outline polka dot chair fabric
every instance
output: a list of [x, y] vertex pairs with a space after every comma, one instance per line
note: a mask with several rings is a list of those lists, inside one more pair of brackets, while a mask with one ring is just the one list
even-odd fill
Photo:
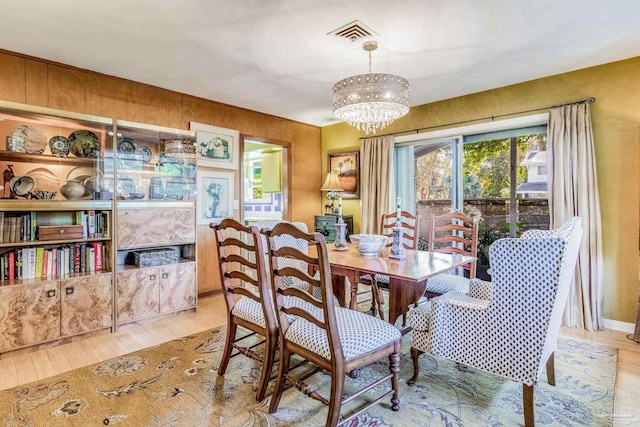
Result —
[[[336, 322], [344, 359], [348, 361], [376, 350], [387, 343], [399, 339], [401, 335], [399, 330], [389, 323], [368, 315], [346, 308], [336, 307]], [[313, 323], [303, 319], [299, 319], [290, 326], [286, 333], [286, 338], [290, 341], [321, 356], [327, 360], [331, 360], [331, 353], [326, 331]], [[324, 319], [321, 310], [317, 317]]]
[[564, 308], [575, 270], [582, 232], [580, 217], [574, 217], [557, 230], [524, 233], [522, 239], [510, 238], [497, 240], [490, 249], [493, 270], [492, 283], [475, 280], [471, 281], [469, 295], [454, 292], [432, 299], [430, 303], [412, 310], [408, 319], [413, 328], [412, 348], [416, 353], [427, 352], [531, 386], [536, 385], [542, 368], [554, 351]]
[[[278, 374], [269, 409], [272, 413], [276, 411], [287, 383], [295, 384], [289, 391], [294, 393], [296, 388], [329, 405], [327, 426], [336, 426], [339, 420], [345, 426], [358, 413], [375, 404], [386, 396], [391, 396], [391, 410], [399, 410], [398, 381], [401, 332], [387, 322], [360, 312], [335, 306], [326, 243], [321, 233], [308, 234], [289, 224], [276, 224], [267, 234], [272, 272], [272, 284], [280, 326], [280, 352]], [[341, 404], [349, 397], [344, 394], [345, 377], [348, 372], [387, 358], [389, 362], [390, 374], [372, 380], [370, 384], [361, 387], [382, 394], [352, 411], [353, 416], [340, 420]], [[294, 353], [331, 374], [331, 390], [313, 390], [303, 382], [304, 378], [294, 379], [298, 370], [289, 371], [290, 359]], [[303, 241], [314, 250], [303, 251], [292, 247], [278, 246], [276, 241], [285, 237]], [[288, 308], [284, 302], [286, 297], [299, 298], [312, 307], [299, 306]], [[300, 280], [305, 286], [285, 286], [286, 278]], [[295, 322], [288, 322], [288, 315], [296, 315]], [[309, 268], [318, 273], [312, 277], [309, 273]]]
[[458, 292], [468, 294], [470, 285], [470, 279], [466, 278], [463, 276], [452, 274], [440, 274], [427, 279], [427, 291], [440, 294], [444, 294], [448, 292]]

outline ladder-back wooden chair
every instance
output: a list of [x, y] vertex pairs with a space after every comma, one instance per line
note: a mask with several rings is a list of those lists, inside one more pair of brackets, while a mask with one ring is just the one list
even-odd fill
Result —
[[[324, 236], [319, 233], [307, 234], [290, 224], [282, 223], [267, 232], [273, 289], [280, 328], [280, 355], [277, 378], [269, 409], [271, 413], [276, 412], [287, 382], [306, 395], [329, 406], [326, 426], [345, 425], [361, 412], [386, 398], [391, 397], [391, 410], [399, 410], [398, 384], [399, 378], [399, 354], [401, 347], [401, 336], [399, 330], [388, 323], [372, 316], [335, 305], [331, 281], [331, 274]], [[390, 373], [376, 380], [351, 396], [343, 397], [345, 377], [347, 373], [386, 357], [390, 360]], [[331, 374], [331, 386], [328, 398], [303, 382], [312, 374], [300, 372], [301, 377], [293, 377], [290, 368], [291, 357], [294, 353], [317, 366], [312, 372], [324, 370]], [[388, 379], [391, 384], [383, 390], [381, 396], [375, 398], [368, 395], [349, 416], [341, 418], [342, 405], [375, 389], [379, 390]], [[288, 235], [299, 241], [306, 240], [309, 246], [308, 254], [293, 246], [276, 246], [277, 238]], [[286, 296], [304, 300], [308, 306], [287, 307], [284, 302]], [[283, 286], [284, 282], [293, 279], [309, 286]], [[295, 316], [295, 321], [290, 323], [289, 316]]]
[[[264, 399], [274, 364], [278, 334], [277, 320], [265, 267], [264, 254], [261, 237], [257, 226], [247, 227], [232, 219], [225, 219], [218, 224], [210, 225], [214, 232], [217, 247], [221, 281], [227, 308], [227, 332], [225, 346], [218, 371], [218, 375], [224, 375], [232, 357], [242, 354], [262, 363], [262, 370], [256, 393], [256, 400], [260, 401]], [[244, 346], [240, 343], [257, 334], [264, 337], [265, 350], [263, 357], [254, 351], [254, 341]], [[238, 325], [248, 329], [250, 333], [237, 338]], [[237, 353], [231, 354], [235, 348]]]
[[[431, 222], [428, 246], [429, 251], [477, 257], [478, 218], [455, 212], [451, 212], [438, 216], [433, 216]], [[454, 272], [440, 274], [428, 279], [425, 296], [432, 297], [454, 291], [469, 294], [469, 281], [476, 277], [476, 260], [466, 265], [462, 266], [461, 270], [467, 270], [469, 278]]]

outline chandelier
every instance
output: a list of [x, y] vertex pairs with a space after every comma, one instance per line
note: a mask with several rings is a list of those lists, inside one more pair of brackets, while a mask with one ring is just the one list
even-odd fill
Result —
[[398, 75], [371, 73], [371, 52], [377, 49], [377, 42], [370, 41], [363, 44], [363, 49], [369, 53], [369, 74], [357, 75], [346, 78], [336, 83], [333, 88], [333, 105], [334, 115], [341, 120], [360, 130], [365, 131], [366, 134], [373, 133], [408, 113], [409, 109], [409, 82]]

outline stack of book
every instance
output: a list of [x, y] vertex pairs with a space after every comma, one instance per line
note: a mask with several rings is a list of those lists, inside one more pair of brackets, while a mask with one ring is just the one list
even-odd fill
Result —
[[[36, 230], [39, 223], [37, 217], [37, 212], [18, 213], [13, 216], [5, 215], [5, 212], [0, 212], [0, 243], [6, 243], [26, 241], [38, 241]], [[101, 238], [110, 237], [111, 212], [107, 211], [103, 212], [91, 210], [87, 211], [76, 211], [73, 220], [76, 225], [83, 225], [83, 238]]]
[[90, 273], [101, 271], [106, 267], [104, 262], [107, 258], [106, 247], [102, 242], [91, 242], [89, 243], [77, 243], [63, 246], [47, 247], [42, 246], [16, 249], [5, 253], [0, 257], [0, 275], [3, 281], [11, 282], [15, 280], [65, 277], [77, 273]]

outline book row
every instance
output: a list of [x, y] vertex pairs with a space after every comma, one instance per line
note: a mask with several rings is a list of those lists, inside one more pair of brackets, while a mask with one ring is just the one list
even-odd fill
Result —
[[91, 242], [89, 243], [79, 243], [51, 248], [39, 247], [16, 249], [5, 253], [0, 256], [0, 275], [3, 281], [8, 281], [10, 285], [14, 280], [25, 279], [53, 278], [66, 276], [76, 273], [85, 273], [101, 271], [106, 267], [104, 262], [107, 258], [106, 247], [102, 242]]
[[[49, 221], [39, 221], [37, 216], [45, 214], [33, 211], [13, 216], [10, 216], [4, 212], [0, 212], [0, 243], [6, 243], [26, 241], [39, 241], [38, 226], [44, 223], [48, 226]], [[78, 211], [73, 213], [72, 218], [73, 225], [82, 225], [82, 238], [99, 238], [110, 237], [111, 212], [107, 211], [103, 212], [90, 211]]]

